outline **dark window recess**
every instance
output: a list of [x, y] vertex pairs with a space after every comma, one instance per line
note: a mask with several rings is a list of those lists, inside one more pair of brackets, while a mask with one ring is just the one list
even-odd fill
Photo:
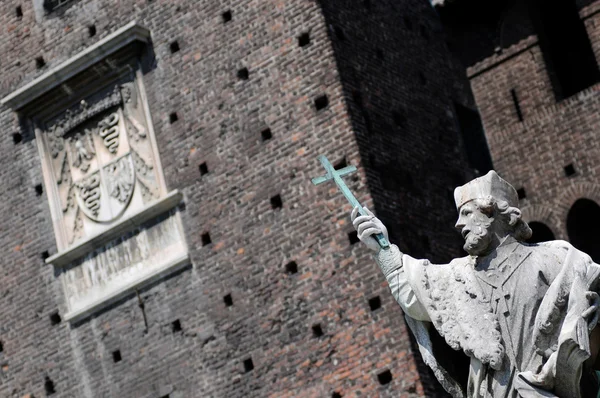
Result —
[[334, 31], [335, 35], [338, 39], [338, 40], [343, 42], [346, 39], [345, 34], [342, 28], [338, 26], [336, 26], [335, 28], [334, 26]]
[[18, 18], [22, 18], [23, 17], [23, 13], [22, 8], [21, 6], [17, 6], [15, 10], [16, 14], [17, 19]]
[[3, 351], [3, 344], [0, 340], [0, 353], [4, 352]]
[[312, 328], [313, 336], [318, 338], [319, 337], [323, 336], [323, 334], [324, 334], [320, 324], [316, 324], [312, 326]]
[[201, 235], [202, 244], [203, 246], [207, 245], [211, 243], [211, 238], [209, 233], [207, 232]]
[[389, 384], [392, 380], [392, 375], [390, 371], [389, 370], [385, 370], [377, 375], [378, 380], [381, 385], [385, 385]]
[[204, 162], [203, 163], [199, 165], [199, 170], [201, 177], [209, 172], [208, 169], [207, 164], [208, 163]]
[[88, 27], [88, 31], [89, 37], [94, 37], [96, 35], [97, 31], [95, 25], [92, 25]]
[[41, 184], [37, 184], [35, 187], [35, 191], [37, 196], [41, 196], [43, 193], [43, 188]]
[[172, 112], [169, 116], [169, 120], [170, 124], [172, 124], [178, 121], [178, 116], [177, 112]]
[[555, 237], [552, 231], [548, 226], [541, 222], [534, 221], [529, 223], [528, 224], [532, 231], [532, 235], [526, 242], [531, 244], [555, 240]]
[[178, 41], [175, 41], [170, 44], [170, 50], [172, 54], [178, 52], [180, 49], [180, 45], [179, 47]]
[[308, 32], [304, 32], [306, 33], [302, 33], [298, 38], [298, 44], [300, 47], [304, 47], [310, 44], [310, 36]]
[[410, 17], [406, 16], [403, 17], [405, 27], [409, 30], [411, 30], [413, 29], [413, 25], [411, 20]]
[[52, 325], [58, 325], [61, 321], [62, 320], [60, 315], [58, 312], [54, 312], [49, 316]]
[[333, 392], [331, 396], [331, 398], [342, 398], [342, 395], [338, 392]]
[[120, 350], [115, 350], [117, 351], [112, 352], [113, 362], [117, 363], [121, 361], [122, 360], [122, 356], [121, 355]]
[[222, 16], [223, 22], [226, 23], [232, 20], [232, 14], [231, 10], [228, 10], [224, 12], [223, 11]]
[[384, 52], [380, 49], [376, 49], [376, 55], [377, 59], [382, 60], [384, 60]]
[[522, 187], [518, 189], [517, 188], [518, 199], [521, 200], [526, 198], [526, 192], [524, 188]]
[[182, 330], [182, 328], [181, 323], [179, 319], [176, 319], [176, 320], [172, 322], [172, 332], [174, 333], [181, 332]]
[[44, 384], [44, 388], [47, 395], [51, 395], [55, 393], [56, 392], [55, 389], [54, 383], [47, 375], [45, 378]]
[[277, 209], [282, 208], [282, 200], [280, 195], [279, 194], [274, 196], [270, 199], [271, 206], [273, 209]]
[[371, 311], [374, 311], [380, 308], [381, 308], [381, 300], [379, 296], [376, 296], [368, 300], [369, 308], [370, 306]]
[[424, 25], [420, 25], [420, 33], [423, 38], [427, 40], [429, 40], [430, 34], [429, 36], [429, 31], [428, 31], [426, 26]]
[[575, 168], [573, 164], [569, 164], [564, 167], [565, 176], [570, 177], [576, 174], [576, 172]]
[[419, 72], [419, 81], [421, 85], [426, 85], [427, 83], [427, 79], [424, 73], [423, 72]]
[[470, 167], [476, 169], [482, 176], [493, 168], [491, 157], [485, 136], [481, 120], [478, 112], [456, 103], [455, 104], [455, 110], [458, 127], [462, 135], [463, 141], [467, 155], [468, 162]]
[[348, 232], [348, 236], [349, 242], [352, 246], [360, 241], [357, 234], [357, 231], [353, 231], [349, 233]]
[[510, 91], [514, 107], [518, 120], [522, 122], [524, 120], [523, 118], [522, 111], [521, 109], [519, 100], [515, 89], [511, 89], [511, 91]]
[[19, 133], [14, 133], [12, 136], [14, 145], [15, 144], [19, 144], [18, 143], [22, 142], [22, 135]]
[[245, 372], [249, 372], [253, 370], [254, 369], [254, 365], [252, 360], [253, 359], [249, 358], [243, 361], [244, 366]]
[[162, 398], [170, 398], [170, 394], [167, 394], [161, 397]]
[[289, 274], [296, 274], [298, 271], [298, 267], [296, 262], [294, 261], [292, 261], [285, 265], [286, 271]]
[[226, 306], [229, 307], [233, 305], [233, 300], [231, 294], [228, 294], [223, 297], [223, 300]]
[[48, 12], [50, 12], [59, 7], [73, 0], [43, 0], [43, 5], [44, 9]]
[[268, 140], [272, 138], [272, 133], [270, 129], [271, 128], [267, 128], [261, 131], [261, 138], [263, 142]]
[[321, 110], [327, 107], [329, 103], [327, 95], [321, 95], [314, 100], [314, 104], [317, 111]]
[[237, 71], [237, 77], [241, 80], [248, 80], [249, 76], [249, 72], [247, 68], [243, 68]]
[[43, 68], [46, 64], [46, 63], [43, 57], [41, 56], [35, 59], [36, 64], [36, 68], [39, 69]]
[[363, 0], [363, 5], [366, 10], [370, 10], [371, 8], [371, 1], [369, 0]]
[[600, 245], [597, 244], [600, 239], [600, 229], [598, 229], [598, 223], [600, 223], [600, 207], [596, 202], [589, 199], [579, 199], [572, 206], [567, 216], [567, 231], [570, 243], [578, 249], [589, 255], [596, 263], [600, 262]]
[[50, 254], [49, 256], [49, 251], [44, 251], [45, 252], [42, 252], [41, 256], [42, 260], [44, 260], [45, 261], [48, 257], [49, 259]]
[[557, 100], [566, 98], [590, 86], [600, 80], [599, 70], [585, 26], [578, 13], [576, 2], [572, 0], [553, 1], [531, 0], [530, 5], [535, 29], [539, 40], [546, 66]]

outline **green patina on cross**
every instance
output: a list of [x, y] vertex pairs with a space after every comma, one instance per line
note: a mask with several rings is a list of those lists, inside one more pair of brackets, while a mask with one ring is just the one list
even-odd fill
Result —
[[[319, 156], [319, 160], [327, 172], [324, 176], [317, 177], [312, 179], [312, 184], [317, 185], [332, 180], [334, 181], [339, 189], [351, 205], [354, 208], [358, 207], [360, 215], [366, 215], [361, 205], [346, 185], [341, 177], [349, 174], [357, 170], [355, 166], [351, 166], [345, 167], [339, 170], [335, 170], [333, 166], [325, 156]], [[373, 235], [382, 249], [389, 249], [390, 246], [388, 241], [382, 233]]]

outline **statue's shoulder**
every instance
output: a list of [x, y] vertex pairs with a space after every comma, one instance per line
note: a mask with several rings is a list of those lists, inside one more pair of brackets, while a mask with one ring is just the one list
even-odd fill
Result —
[[563, 240], [554, 240], [550, 241], [530, 244], [521, 242], [520, 244], [523, 250], [528, 250], [536, 254], [553, 254], [560, 258], [564, 257], [568, 251], [573, 250], [577, 250], [570, 243]]

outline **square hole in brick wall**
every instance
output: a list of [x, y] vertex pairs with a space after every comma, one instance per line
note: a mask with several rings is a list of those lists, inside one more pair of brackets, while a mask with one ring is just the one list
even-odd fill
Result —
[[253, 359], [249, 358], [243, 361], [244, 366], [245, 372], [249, 372], [253, 370], [254, 369], [254, 365], [252, 360]]
[[410, 18], [411, 17], [406, 16], [405, 15], [403, 19], [405, 27], [409, 30], [412, 30], [413, 28], [413, 24]]
[[366, 10], [370, 10], [371, 8], [371, 1], [369, 0], [363, 0], [363, 5]]
[[280, 195], [278, 194], [270, 198], [271, 207], [274, 209], [277, 209], [282, 208], [282, 200]]
[[34, 188], [37, 196], [41, 196], [43, 193], [43, 186], [41, 184], [37, 184]]
[[122, 360], [122, 356], [121, 355], [120, 350], [117, 350], [112, 352], [113, 362], [115, 362], [116, 363], [121, 361]]
[[338, 40], [343, 42], [346, 39], [345, 34], [342, 28], [338, 26], [337, 25], [334, 29], [335, 36], [339, 39]]
[[353, 245], [359, 242], [360, 241], [357, 234], [357, 231], [352, 231], [348, 233], [349, 244]]
[[20, 5], [16, 7], [15, 11], [16, 17], [20, 19], [21, 18], [23, 17], [23, 11], [21, 6]]
[[378, 60], [384, 60], [384, 52], [380, 49], [376, 49], [376, 51], [375, 53]]
[[169, 116], [169, 120], [170, 124], [172, 124], [178, 121], [178, 116], [177, 112], [172, 112]]
[[223, 300], [226, 306], [229, 307], [233, 305], [233, 300], [231, 294], [228, 294], [223, 297]]
[[241, 80], [248, 80], [249, 76], [249, 72], [247, 68], [246, 69], [245, 67], [237, 71], [237, 77]]
[[41, 253], [41, 257], [44, 262], [47, 258], [49, 258], [50, 257], [49, 252], [50, 251], [44, 251]]
[[306, 33], [302, 33], [298, 38], [298, 44], [300, 47], [304, 47], [310, 44], [310, 36], [308, 32], [304, 32]]
[[261, 131], [261, 138], [263, 142], [271, 139], [272, 137], [272, 133], [270, 128], [267, 128]]
[[172, 327], [172, 332], [174, 333], [181, 332], [182, 330], [182, 328], [181, 323], [179, 319], [174, 320], [171, 325]]
[[208, 168], [206, 162], [204, 162], [199, 165], [199, 171], [201, 176], [206, 175], [208, 172]]
[[338, 392], [333, 392], [331, 396], [331, 398], [342, 398], [342, 395]]
[[296, 274], [298, 271], [298, 267], [296, 262], [294, 261], [290, 261], [292, 262], [287, 263], [285, 267], [287, 273], [290, 274]]
[[392, 112], [392, 118], [394, 122], [394, 124], [398, 127], [404, 127], [406, 124], [406, 119], [405, 115], [401, 112], [397, 110]]
[[0, 353], [4, 352], [3, 351], [3, 344], [1, 340], [0, 342]]
[[518, 199], [521, 200], [525, 198], [526, 198], [526, 192], [524, 188], [522, 187], [518, 189], [517, 188]]
[[569, 164], [563, 168], [566, 176], [569, 177], [570, 177], [576, 174], [576, 172], [575, 168], [573, 164]]
[[88, 33], [89, 37], [94, 37], [96, 35], [97, 31], [95, 25], [92, 25], [88, 26]]
[[222, 16], [223, 22], [226, 23], [232, 20], [232, 14], [231, 10], [228, 10], [224, 12], [223, 11]]
[[314, 100], [314, 104], [317, 111], [321, 110], [327, 107], [329, 103], [327, 95], [321, 95]]
[[14, 144], [18, 144], [18, 143], [22, 142], [22, 135], [19, 133], [14, 133], [12, 134], [13, 142]]
[[49, 317], [52, 325], [58, 325], [61, 321], [62, 320], [60, 314], [57, 312], [53, 312]]
[[389, 370], [385, 370], [377, 375], [378, 380], [381, 385], [385, 385], [389, 384], [392, 380], [392, 375], [390, 371]]
[[36, 68], [39, 69], [43, 68], [46, 64], [46, 63], [43, 57], [42, 56], [35, 58]]
[[324, 334], [320, 324], [316, 324], [312, 326], [312, 328], [313, 336], [318, 338], [319, 337], [323, 336], [323, 334]]
[[348, 165], [346, 157], [343, 157], [342, 159], [337, 162], [333, 165], [335, 170], [339, 170], [344, 168], [348, 166]]
[[178, 41], [173, 41], [170, 45], [170, 50], [171, 54], [178, 52], [180, 49], [180, 47]]
[[427, 79], [424, 73], [423, 72], [419, 72], [418, 77], [419, 75], [419, 81], [421, 85], [426, 85], [427, 83]]
[[207, 232], [201, 235], [202, 244], [203, 246], [208, 245], [211, 243], [211, 238], [209, 233]]
[[51, 395], [55, 393], [56, 393], [54, 383], [47, 375], [45, 378], [44, 384], [44, 388], [47, 395]]
[[376, 296], [368, 300], [369, 306], [372, 312], [373, 311], [374, 311], [380, 308], [381, 308], [381, 301], [379, 296]]

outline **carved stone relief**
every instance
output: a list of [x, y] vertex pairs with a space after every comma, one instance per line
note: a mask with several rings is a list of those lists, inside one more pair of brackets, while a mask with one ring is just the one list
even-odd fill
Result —
[[160, 188], [152, 146], [148, 137], [146, 120], [135, 81], [129, 81], [115, 86], [92, 98], [81, 101], [78, 105], [67, 110], [47, 124], [44, 146], [51, 160], [55, 182], [63, 214], [61, 224], [68, 245], [108, 227], [128, 211], [138, 209], [148, 202], [160, 198]]

